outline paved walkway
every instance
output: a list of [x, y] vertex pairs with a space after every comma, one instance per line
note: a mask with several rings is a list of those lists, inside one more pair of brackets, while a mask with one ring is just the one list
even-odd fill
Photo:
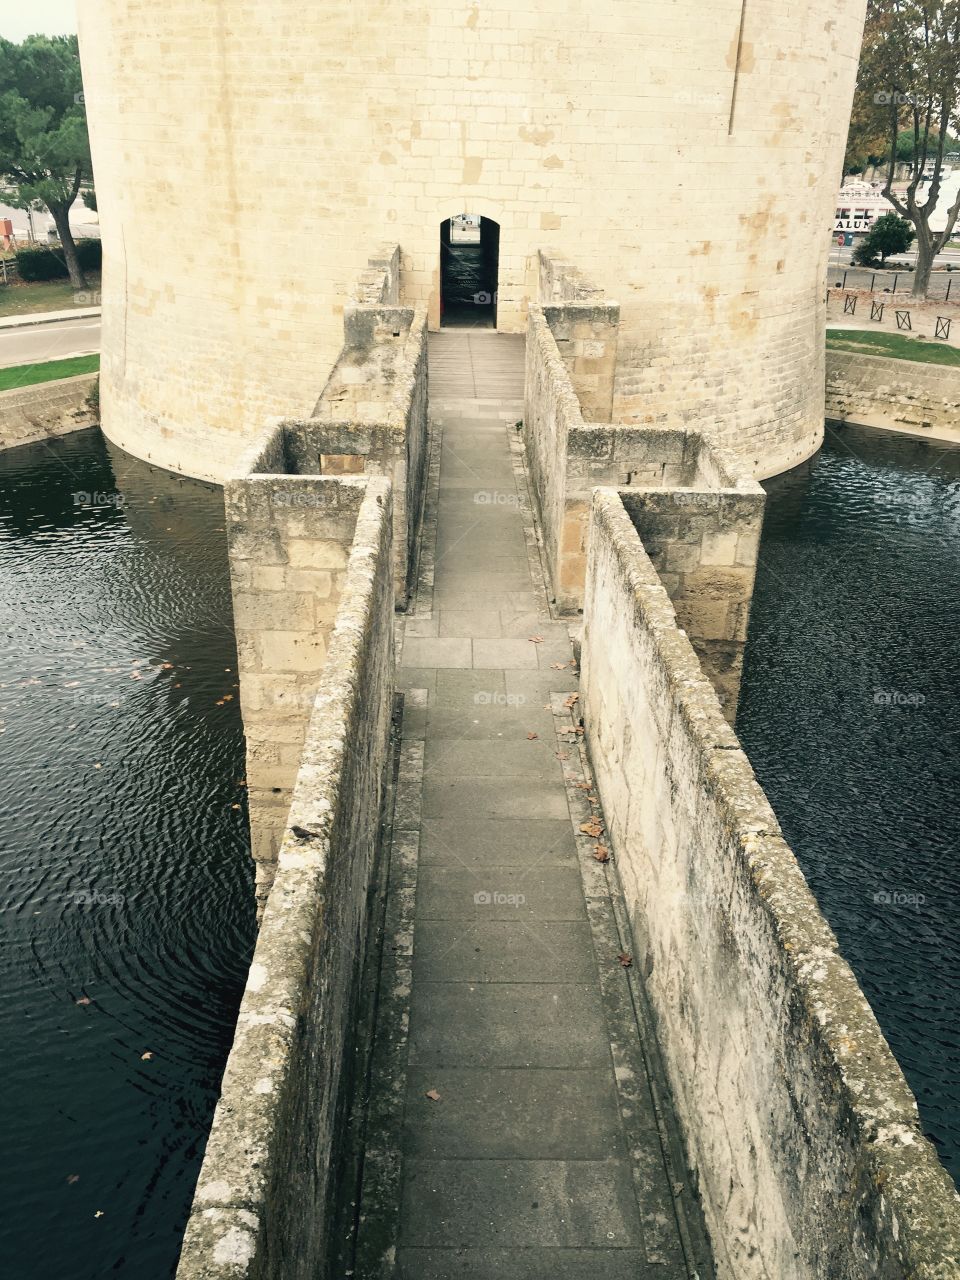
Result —
[[398, 678], [406, 703], [391, 864], [391, 877], [355, 1275], [415, 1280], [675, 1280], [712, 1275], [649, 1038], [642, 1039], [643, 1006], [635, 972], [624, 965], [627, 932], [613, 869], [594, 858], [600, 840], [580, 828], [602, 820], [581, 756], [576, 709], [577, 680], [567, 629], [547, 615], [515, 426], [522, 413], [523, 338], [449, 330], [430, 339], [431, 419], [442, 427], [439, 478], [427, 510], [420, 589], [405, 632]]

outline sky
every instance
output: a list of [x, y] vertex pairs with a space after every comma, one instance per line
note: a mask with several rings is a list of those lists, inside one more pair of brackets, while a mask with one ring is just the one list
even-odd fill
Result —
[[29, 0], [25, 3], [14, 4], [12, 0], [5, 0], [0, 7], [0, 36], [15, 42], [21, 42], [27, 35], [39, 33], [51, 35], [73, 33], [77, 31], [76, 0]]

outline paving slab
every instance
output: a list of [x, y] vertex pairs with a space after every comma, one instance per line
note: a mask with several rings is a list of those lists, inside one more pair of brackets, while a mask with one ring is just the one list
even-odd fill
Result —
[[542, 867], [535, 863], [524, 867], [509, 866], [478, 868], [448, 866], [421, 868], [418, 881], [417, 920], [487, 921], [569, 921], [586, 919], [586, 914], [579, 867], [565, 868], [549, 864]]
[[[527, 983], [589, 983], [595, 976], [596, 962], [589, 923], [580, 920], [482, 919], [471, 921], [418, 919], [413, 970], [415, 980], [442, 982], [515, 982], [520, 976]], [[563, 1124], [570, 1118], [565, 1109], [561, 1108], [556, 1113]]]
[[479, 866], [576, 865], [577, 847], [568, 815], [558, 820], [502, 820], [486, 818], [467, 820], [449, 817], [424, 819], [420, 835], [420, 866], [445, 865]]
[[[417, 1068], [409, 1073], [407, 1095], [407, 1153], [414, 1157], [517, 1160], [606, 1160], [626, 1156], [619, 1116], [616, 1092], [610, 1079], [582, 1070], [551, 1070], [452, 1068], [431, 1069]], [[440, 1094], [439, 1101], [427, 1096], [432, 1091]]]

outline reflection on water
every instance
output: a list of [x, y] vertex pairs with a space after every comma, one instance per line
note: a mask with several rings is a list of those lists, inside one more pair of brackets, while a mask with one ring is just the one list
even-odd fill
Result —
[[960, 1178], [960, 857], [958, 734], [960, 730], [960, 450], [850, 427], [828, 430], [827, 446], [811, 463], [765, 484], [769, 495], [737, 730], [805, 872], [921, 1104], [922, 1121], [955, 1178]]
[[97, 431], [0, 454], [0, 861], [3, 950], [0, 966], [0, 1124], [4, 1140], [0, 1273], [16, 1280], [98, 1280], [110, 1274], [152, 1280], [172, 1275], [247, 968], [254, 934], [252, 883], [243, 795], [243, 748], [220, 489], [169, 476], [107, 447]]

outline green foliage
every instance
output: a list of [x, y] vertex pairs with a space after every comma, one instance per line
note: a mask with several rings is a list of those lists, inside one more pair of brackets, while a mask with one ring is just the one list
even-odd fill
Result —
[[0, 39], [0, 174], [18, 187], [11, 203], [23, 209], [39, 201], [51, 208], [72, 205], [83, 177], [90, 175], [91, 164], [77, 40], [76, 36], [37, 36], [28, 37], [20, 46]]
[[97, 199], [95, 190], [91, 189], [83, 192], [82, 197], [84, 205], [89, 209], [95, 212], [98, 211]]
[[[21, 280], [28, 283], [68, 278], [69, 272], [61, 250], [54, 247], [38, 247], [18, 250], [16, 257]], [[82, 270], [98, 271], [101, 267], [102, 255], [101, 241], [93, 239], [86, 239], [78, 242], [76, 246], [77, 257]]]
[[854, 250], [853, 258], [856, 265], [867, 266], [882, 265], [890, 255], [904, 252], [909, 249], [915, 238], [915, 234], [909, 221], [892, 212], [878, 218], [868, 234]]

